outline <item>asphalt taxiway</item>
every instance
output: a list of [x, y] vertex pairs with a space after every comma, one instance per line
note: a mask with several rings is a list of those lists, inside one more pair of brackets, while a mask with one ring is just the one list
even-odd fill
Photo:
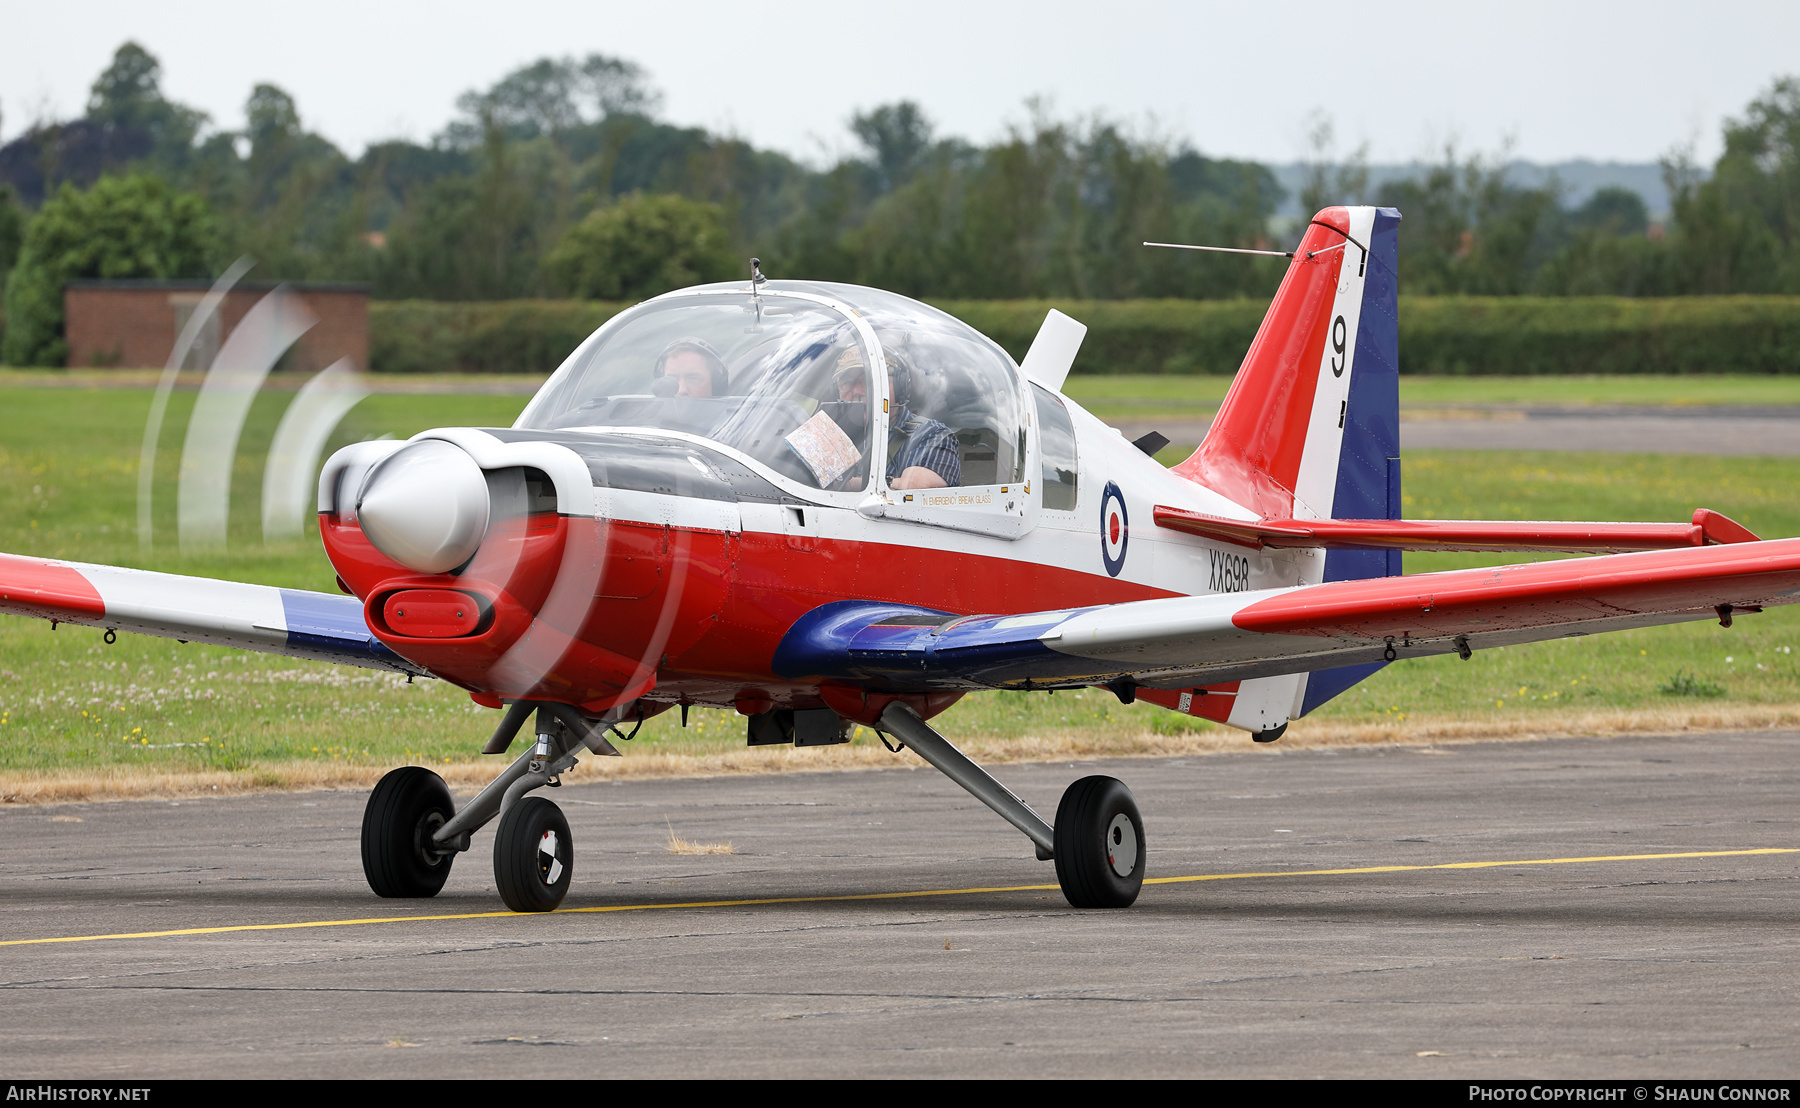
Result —
[[[577, 846], [574, 887], [563, 911], [545, 917], [504, 914], [492, 889], [489, 832], [459, 862], [443, 895], [426, 902], [380, 901], [366, 891], [357, 856], [362, 794], [338, 792], [0, 809], [0, 1038], [8, 1077], [1047, 1076], [1791, 1077], [1800, 1050], [1800, 732], [1221, 755], [1000, 767], [999, 776], [1047, 815], [1069, 780], [1100, 771], [1128, 781], [1145, 813], [1152, 883], [1128, 912], [1071, 911], [1023, 838], [930, 769], [628, 782], [557, 789]], [[673, 855], [669, 836], [735, 845], [735, 855]]]

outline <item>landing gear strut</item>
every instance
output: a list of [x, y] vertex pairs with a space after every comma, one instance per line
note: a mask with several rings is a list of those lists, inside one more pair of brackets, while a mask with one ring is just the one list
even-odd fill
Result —
[[1112, 777], [1090, 776], [1072, 784], [1061, 799], [1054, 828], [989, 773], [982, 769], [901, 702], [895, 701], [880, 716], [880, 726], [1027, 835], [1035, 843], [1039, 860], [1055, 860], [1059, 885], [1069, 903], [1075, 908], [1124, 908], [1134, 903], [1144, 881], [1145, 839], [1142, 821], [1129, 788]]

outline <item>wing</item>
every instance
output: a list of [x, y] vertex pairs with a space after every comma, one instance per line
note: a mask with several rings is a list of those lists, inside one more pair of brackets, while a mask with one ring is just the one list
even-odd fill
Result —
[[1127, 683], [1155, 689], [1178, 689], [1653, 625], [1714, 618], [1800, 600], [1800, 538], [1360, 580], [1219, 595], [1168, 598], [1017, 615], [960, 617], [916, 608], [848, 601], [825, 605], [804, 617], [786, 634], [775, 656], [776, 672], [787, 678], [813, 677], [893, 692], [991, 688], [1046, 688]]
[[360, 601], [351, 597], [113, 567], [0, 554], [0, 611], [32, 617], [364, 667], [424, 675], [426, 671], [397, 656], [368, 631]]

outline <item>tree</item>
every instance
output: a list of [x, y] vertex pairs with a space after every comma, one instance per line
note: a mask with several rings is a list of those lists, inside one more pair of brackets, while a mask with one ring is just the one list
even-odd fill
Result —
[[1674, 231], [1669, 240], [1676, 270], [1695, 293], [1800, 291], [1800, 78], [1778, 78], [1766, 93], [1750, 103], [1743, 118], [1727, 122], [1724, 135], [1725, 148], [1709, 180], [1697, 182], [1672, 161], [1668, 167]]
[[[101, 127], [117, 144], [129, 146], [133, 137], [139, 137], [148, 146], [148, 156], [164, 171], [177, 170], [185, 165], [194, 140], [207, 118], [203, 112], [167, 100], [160, 89], [160, 61], [138, 44], [128, 40], [117, 49], [111, 63], [95, 80], [90, 91], [86, 120]], [[123, 163], [130, 155], [115, 159], [106, 169]]]
[[1335, 121], [1322, 107], [1310, 114], [1307, 120], [1305, 137], [1309, 151], [1300, 199], [1302, 215], [1307, 218], [1326, 207], [1343, 204], [1361, 204], [1368, 187], [1368, 144], [1364, 141], [1341, 163], [1337, 158]]
[[748, 271], [730, 249], [720, 206], [673, 195], [634, 195], [595, 211], [570, 230], [545, 260], [551, 282], [567, 295], [608, 300], [636, 300], [692, 284], [728, 279]]
[[257, 83], [246, 103], [245, 108], [247, 122], [246, 135], [251, 144], [253, 159], [259, 148], [266, 150], [290, 142], [301, 133], [299, 114], [293, 97], [275, 85]]
[[473, 173], [440, 177], [421, 190], [394, 224], [377, 271], [376, 291], [383, 296], [452, 299], [497, 299], [542, 295], [537, 273], [554, 220], [548, 183], [558, 169], [553, 147], [545, 139], [521, 143], [507, 142], [499, 127], [490, 125]]
[[1559, 183], [1539, 188], [1524, 188], [1508, 181], [1505, 157], [1462, 156], [1453, 142], [1445, 144], [1442, 161], [1429, 166], [1423, 176], [1383, 185], [1378, 202], [1401, 209], [1407, 222], [1400, 238], [1401, 267], [1410, 292], [1431, 294], [1517, 295], [1529, 291], [1536, 271], [1561, 247], [1563, 230], [1558, 199]]
[[654, 111], [661, 98], [644, 84], [644, 71], [632, 62], [592, 53], [584, 59], [547, 57], [512, 71], [485, 92], [471, 90], [458, 97], [457, 106], [467, 117], [450, 125], [443, 137], [451, 145], [469, 147], [481, 142], [485, 123], [499, 126], [509, 139], [517, 140], [557, 134], [580, 125], [623, 114], [646, 115]]
[[1581, 205], [1570, 213], [1570, 223], [1577, 229], [1590, 229], [1616, 236], [1642, 234], [1646, 232], [1649, 223], [1647, 207], [1641, 195], [1633, 190], [1616, 186], [1608, 186], [1597, 190]]
[[[14, 193], [10, 186], [0, 184], [0, 294], [3, 294], [7, 279], [19, 252], [25, 223], [25, 215], [14, 199]], [[4, 343], [5, 317], [3, 306], [0, 306], [0, 348]]]
[[207, 119], [205, 113], [165, 100], [159, 87], [160, 66], [156, 59], [136, 43], [125, 42], [93, 84], [86, 117], [62, 122], [34, 122], [25, 133], [0, 148], [0, 179], [9, 184], [28, 206], [36, 207], [49, 197], [60, 182], [86, 188], [101, 176], [139, 166], [167, 176], [178, 176], [190, 163], [195, 137]]
[[2, 353], [7, 364], [53, 366], [65, 362], [63, 287], [68, 281], [82, 279], [207, 277], [215, 248], [216, 232], [208, 206], [198, 196], [177, 192], [159, 178], [136, 173], [125, 177], [103, 177], [86, 193], [65, 184], [27, 227], [18, 261], [5, 290], [7, 326]]
[[258, 258], [260, 271], [272, 277], [306, 279], [343, 276], [364, 224], [356, 207], [350, 163], [331, 142], [304, 129], [294, 98], [278, 86], [257, 83], [245, 103], [248, 156], [240, 162], [234, 157], [229, 181], [218, 202], [236, 247]]
[[160, 62], [135, 42], [127, 41], [116, 51], [112, 62], [99, 76], [91, 87], [87, 116], [101, 123], [123, 126], [149, 126], [161, 116], [166, 105], [159, 88]]
[[883, 192], [907, 183], [931, 149], [932, 125], [914, 101], [901, 101], [854, 115], [850, 129], [869, 150], [882, 179]]
[[13, 190], [8, 185], [0, 184], [0, 289], [3, 289], [6, 278], [16, 261], [22, 242], [26, 219], [25, 214], [17, 203]]

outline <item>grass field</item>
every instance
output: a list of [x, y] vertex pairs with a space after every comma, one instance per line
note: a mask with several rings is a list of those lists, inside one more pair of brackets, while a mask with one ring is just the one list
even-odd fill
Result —
[[[492, 770], [474, 754], [497, 715], [440, 683], [129, 635], [108, 646], [95, 630], [0, 616], [0, 795], [23, 795], [21, 782], [85, 775], [170, 773], [240, 785], [364, 780], [373, 768], [411, 760], [465, 767], [469, 779]], [[1397, 663], [1298, 725], [1282, 745], [1304, 744], [1309, 734], [1515, 734], [1534, 729], [1596, 726], [1631, 716], [1663, 721], [1800, 719], [1800, 613], [1787, 609], [1741, 618], [1732, 630], [1699, 624], [1483, 652], [1467, 663], [1451, 658]], [[1, 378], [0, 550], [330, 591], [333, 575], [315, 540], [265, 547], [259, 538], [260, 461], [286, 396], [264, 395], [253, 409], [234, 474], [232, 545], [225, 553], [184, 559], [174, 548], [174, 477], [190, 393], [176, 393], [158, 461], [156, 546], [141, 551], [135, 532], [136, 464], [149, 390], [33, 387]], [[1408, 454], [1406, 512], [1421, 518], [1686, 519], [1696, 505], [1722, 510], [1769, 538], [1800, 534], [1800, 460], [1443, 451]], [[946, 730], [991, 757], [1198, 749], [1244, 742], [1242, 735], [1094, 691], [1053, 695], [973, 694], [941, 718]], [[780, 768], [845, 764], [886, 756], [866, 732], [846, 751], [744, 750], [740, 717], [697, 710], [684, 732], [672, 714], [650, 721], [629, 748], [627, 763], [692, 768]], [[526, 400], [517, 396], [380, 395], [362, 402], [328, 445], [441, 425], [509, 423]], [[1503, 558], [1409, 554], [1409, 573], [1492, 563]], [[1566, 394], [1602, 397], [1619, 394], [1579, 383]], [[1130, 392], [1142, 379], [1108, 378]]]

